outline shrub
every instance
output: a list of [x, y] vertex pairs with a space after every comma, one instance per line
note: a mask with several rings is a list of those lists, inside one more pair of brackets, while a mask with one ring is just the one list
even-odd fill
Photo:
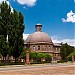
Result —
[[73, 54], [75, 58], [75, 51], [73, 52], [70, 54], [69, 54], [68, 58], [67, 56], [68, 61], [72, 61], [72, 56]]

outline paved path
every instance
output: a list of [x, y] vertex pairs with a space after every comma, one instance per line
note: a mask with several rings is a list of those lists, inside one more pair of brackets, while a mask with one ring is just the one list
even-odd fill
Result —
[[2, 68], [1, 66], [0, 69], [0, 75], [75, 75], [75, 64], [71, 63], [73, 64], [51, 64], [53, 65], [49, 64], [40, 64], [38, 65], [39, 64], [36, 65], [27, 66], [29, 65], [25, 66], [27, 65], [23, 66], [19, 66], [21, 65], [15, 66], [17, 65], [13, 66], [6, 66]]
[[75, 63], [70, 63], [72, 64], [54, 64], [50, 65], [52, 64], [46, 64], [48, 65], [44, 64], [40, 65], [42, 64], [38, 65], [33, 65], [29, 66], [31, 65], [23, 66], [10, 66], [2, 67], [1, 66], [0, 71], [6, 71], [10, 70], [8, 71], [17, 70], [23, 70], [23, 69], [25, 70], [38, 69], [42, 68], [41, 69], [43, 68], [54, 67], [68, 67], [72, 66], [75, 67]]

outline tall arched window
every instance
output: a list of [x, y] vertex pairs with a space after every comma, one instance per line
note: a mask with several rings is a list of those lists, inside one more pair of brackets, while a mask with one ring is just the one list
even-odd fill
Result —
[[47, 50], [47, 46], [45, 46], [45, 50]]
[[35, 46], [33, 46], [33, 50], [35, 50]]
[[50, 51], [50, 47], [49, 45], [49, 49]]
[[38, 46], [38, 50], [40, 50], [40, 46]]

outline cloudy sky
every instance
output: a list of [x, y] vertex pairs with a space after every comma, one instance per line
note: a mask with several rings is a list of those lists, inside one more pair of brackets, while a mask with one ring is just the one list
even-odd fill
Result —
[[[24, 34], [24, 38], [25, 40], [27, 36], [35, 31], [35, 24], [39, 23], [37, 22], [39, 21], [43, 26], [42, 31], [43, 31], [49, 34], [50, 37], [52, 38], [53, 42], [62, 42], [66, 43], [66, 42], [71, 45], [75, 46], [75, 42], [74, 44], [75, 40], [75, 12], [74, 8], [75, 4], [75, 0], [8, 0], [8, 4], [10, 4], [12, 8], [16, 9], [17, 10], [22, 12], [25, 18], [24, 20], [25, 26]], [[3, 1], [7, 1], [5, 0], [0, 0], [0, 4]]]

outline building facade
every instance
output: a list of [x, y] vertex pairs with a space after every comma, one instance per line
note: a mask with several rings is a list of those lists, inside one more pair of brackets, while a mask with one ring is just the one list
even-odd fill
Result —
[[30, 46], [30, 51], [33, 52], [37, 52], [42, 53], [51, 54], [54, 61], [55, 60], [60, 60], [61, 59], [60, 54], [60, 50], [61, 44], [55, 43], [54, 44], [48, 34], [42, 31], [42, 25], [38, 23], [38, 24], [35, 25], [35, 27], [36, 31], [28, 36], [26, 40], [26, 44], [29, 44]]

